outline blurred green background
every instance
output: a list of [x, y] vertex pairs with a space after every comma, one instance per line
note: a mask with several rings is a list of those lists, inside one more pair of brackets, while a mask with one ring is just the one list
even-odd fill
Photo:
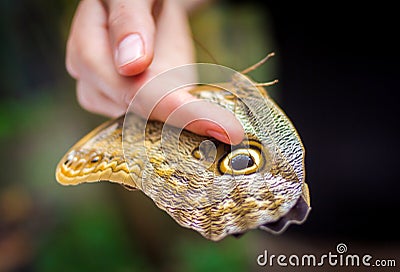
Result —
[[[207, 241], [193, 231], [182, 228], [140, 192], [130, 192], [119, 186], [105, 183], [67, 187], [59, 186], [54, 177], [55, 166], [68, 148], [106, 118], [89, 113], [80, 108], [75, 97], [75, 83], [68, 75], [64, 66], [65, 43], [72, 17], [78, 1], [65, 0], [55, 1], [46, 0], [24, 1], [2, 0], [0, 21], [1, 57], [0, 148], [1, 152], [0, 201], [0, 271], [267, 271], [257, 265], [256, 258], [265, 249], [274, 254], [334, 252], [337, 243], [346, 242], [353, 252], [368, 253], [387, 258], [396, 258], [399, 254], [399, 240], [392, 227], [383, 236], [370, 234], [374, 219], [352, 224], [352, 218], [361, 219], [350, 207], [352, 202], [337, 202], [339, 196], [327, 191], [322, 179], [316, 179], [320, 166], [312, 156], [322, 149], [315, 146], [314, 152], [308, 152], [311, 177], [309, 181], [312, 201], [317, 204], [308, 221], [302, 226], [291, 226], [284, 235], [276, 236], [254, 230], [238, 239], [229, 237], [218, 243]], [[215, 62], [240, 70], [256, 62], [270, 52], [280, 50], [268, 8], [256, 1], [219, 1], [200, 8], [191, 18], [192, 27], [197, 44], [198, 61]], [[302, 108], [289, 107], [289, 116], [301, 124], [299, 129], [306, 146], [312, 146], [321, 131], [306, 130], [315, 124], [312, 120], [299, 118]], [[257, 81], [262, 82], [281, 77], [280, 54], [251, 75]], [[274, 99], [285, 101], [285, 90], [280, 90], [284, 84], [271, 88]], [[398, 208], [398, 202], [389, 202], [388, 208]], [[341, 267], [340, 271], [354, 271], [353, 268]], [[284, 271], [275, 267], [268, 271]], [[295, 81], [285, 81], [298, 83], [300, 78], [294, 77]], [[328, 210], [333, 207], [337, 208], [336, 213]], [[366, 235], [359, 226], [365, 226]], [[292, 51], [293, 56], [302, 52]], [[328, 188], [336, 188], [331, 182]], [[290, 96], [286, 101], [290, 105]]]

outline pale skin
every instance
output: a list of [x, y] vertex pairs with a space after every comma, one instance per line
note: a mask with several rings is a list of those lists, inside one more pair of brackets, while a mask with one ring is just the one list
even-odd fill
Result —
[[[125, 113], [130, 102], [142, 85], [157, 74], [174, 67], [195, 62], [193, 44], [187, 18], [187, 12], [195, 1], [164, 0], [164, 1], [148, 0], [81, 0], [74, 16], [67, 45], [66, 64], [67, 69], [71, 76], [77, 80], [77, 98], [82, 107], [92, 112], [112, 117], [116, 117]], [[232, 113], [215, 105], [190, 111], [190, 107], [182, 108], [183, 113], [178, 116], [188, 117], [192, 122], [181, 124], [187, 129], [195, 133], [213, 137], [225, 143], [238, 144], [243, 139], [244, 133], [242, 126]], [[186, 103], [197, 100], [185, 91], [173, 93], [159, 103], [151, 113], [150, 118], [164, 121], [176, 110], [180, 108]], [[151, 92], [141, 95], [140, 103], [147, 105], [151, 99]]]

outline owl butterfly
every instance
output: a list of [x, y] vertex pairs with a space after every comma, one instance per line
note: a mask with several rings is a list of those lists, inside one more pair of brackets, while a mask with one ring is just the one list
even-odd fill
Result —
[[[64, 185], [74, 185], [87, 182], [107, 181], [120, 184], [131, 190], [140, 190], [153, 200], [158, 207], [165, 211], [180, 225], [197, 231], [206, 238], [215, 241], [221, 240], [228, 235], [237, 235], [256, 228], [280, 234], [291, 223], [301, 224], [306, 218], [310, 210], [309, 190], [305, 182], [304, 149], [298, 134], [289, 119], [268, 95], [264, 87], [270, 84], [256, 84], [243, 75], [259, 66], [273, 54], [270, 54], [260, 62], [239, 73], [223, 66], [211, 65], [184, 66], [167, 72], [160, 76], [158, 84], [146, 84], [148, 91], [167, 85], [168, 78], [185, 78], [181, 72], [192, 68], [196, 70], [206, 70], [212, 74], [224, 73], [224, 83], [198, 84], [191, 88], [189, 92], [196, 97], [209, 103], [215, 103], [233, 113], [243, 126], [246, 138], [238, 145], [229, 145], [208, 137], [200, 136], [158, 121], [145, 119], [129, 110], [120, 118], [106, 122], [91, 132], [72, 147], [57, 166], [56, 175], [58, 182]], [[181, 87], [189, 82], [179, 82]]]

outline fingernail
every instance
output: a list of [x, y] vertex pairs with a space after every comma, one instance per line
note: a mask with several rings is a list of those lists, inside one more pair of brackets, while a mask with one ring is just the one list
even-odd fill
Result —
[[218, 140], [222, 141], [226, 143], [230, 143], [230, 139], [229, 138], [226, 134], [226, 133], [214, 130], [207, 130], [206, 133], [210, 136]]
[[129, 63], [131, 63], [144, 56], [144, 50], [143, 41], [140, 35], [138, 34], [130, 34], [121, 41], [116, 52], [115, 58], [117, 63], [120, 67], [125, 65]]

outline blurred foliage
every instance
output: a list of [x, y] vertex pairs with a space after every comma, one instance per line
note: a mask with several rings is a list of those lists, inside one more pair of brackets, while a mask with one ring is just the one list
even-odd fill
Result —
[[69, 25], [72, 18], [73, 12], [78, 1], [70, 1], [66, 0], [60, 1], [37, 0], [33, 1], [19, 1], [3, 0], [0, 4], [1, 9], [0, 24], [0, 34], [3, 39], [1, 45], [1, 59], [2, 63], [1, 70], [1, 94], [19, 98], [23, 96], [27, 96], [35, 92], [40, 92], [40, 88], [44, 85], [57, 81], [65, 76], [64, 65], [64, 49]]
[[42, 251], [39, 256], [35, 265], [39, 271], [142, 271], [146, 271], [148, 266], [144, 258], [141, 253], [140, 249], [129, 243], [126, 238], [126, 234], [117, 213], [108, 205], [102, 203], [99, 205], [93, 206], [75, 207], [71, 210], [67, 210], [64, 214], [69, 220], [45, 237], [42, 246]]
[[[193, 15], [191, 19], [195, 44], [197, 47], [197, 60], [200, 62], [207, 62], [221, 64], [236, 70], [240, 71], [257, 62], [269, 53], [276, 49], [271, 29], [267, 26], [272, 26], [265, 8], [261, 8], [251, 4], [231, 5], [226, 1], [210, 7], [205, 11], [201, 10]], [[257, 81], [267, 81], [277, 75], [273, 72], [276, 70], [277, 60], [265, 64], [251, 73]]]
[[[234, 5], [229, 1], [216, 2], [206, 9], [201, 9], [191, 17], [192, 28], [194, 41], [196, 48], [198, 62], [213, 63], [219, 64], [233, 69], [239, 71], [243, 70], [259, 61], [268, 54], [277, 49], [273, 36], [272, 26], [267, 9], [260, 4], [250, 3], [246, 4], [246, 2]], [[277, 78], [277, 73], [279, 61], [279, 56], [276, 56], [265, 64], [259, 67], [248, 75], [256, 82], [268, 82]], [[268, 93], [275, 99], [279, 99], [279, 84], [268, 89]]]

